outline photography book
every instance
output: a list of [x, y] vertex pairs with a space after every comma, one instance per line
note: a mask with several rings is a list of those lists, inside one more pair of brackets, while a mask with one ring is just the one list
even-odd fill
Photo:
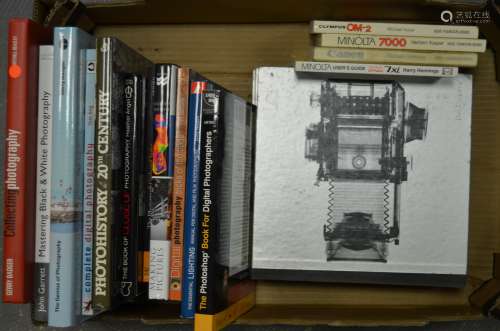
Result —
[[8, 24], [6, 99], [6, 132], [5, 137], [4, 180], [3, 239], [2, 299], [4, 303], [28, 303], [33, 299], [35, 240], [36, 167], [37, 153], [36, 149], [37, 143], [37, 117], [39, 45], [47, 44], [52, 40], [50, 30], [28, 19], [19, 18], [10, 20]]
[[123, 118], [121, 126], [122, 140], [122, 156], [123, 168], [120, 192], [121, 198], [121, 210], [120, 235], [121, 241], [119, 253], [119, 267], [120, 295], [123, 301], [132, 301], [138, 296], [146, 291], [144, 284], [140, 280], [142, 273], [142, 254], [139, 254], [140, 241], [140, 233], [148, 230], [141, 221], [143, 204], [141, 203], [143, 187], [143, 156], [146, 150], [144, 136], [145, 129], [146, 95], [146, 83], [144, 78], [134, 73], [123, 76]]
[[413, 65], [380, 64], [362, 63], [346, 63], [326, 62], [304, 61], [295, 61], [295, 69], [296, 73], [319, 74], [329, 75], [331, 77], [337, 77], [364, 78], [373, 79], [379, 77], [383, 79], [389, 76], [414, 77], [453, 77], [458, 75], [458, 67], [452, 67], [425, 66]]
[[193, 264], [189, 264], [189, 261], [194, 261], [194, 252], [188, 244], [187, 232], [185, 232], [186, 226], [186, 183], [187, 169], [188, 139], [188, 115], [189, 93], [189, 83], [190, 69], [186, 68], [178, 68], [177, 86], [175, 144], [174, 154], [175, 164], [173, 181], [172, 196], [173, 205], [172, 218], [179, 228], [180, 233], [182, 233], [182, 242], [181, 249], [183, 250], [181, 298], [181, 316], [185, 315], [186, 308], [189, 304], [190, 298], [192, 306], [193, 293], [194, 275], [191, 271], [193, 270]]
[[[96, 314], [110, 309], [120, 303], [122, 299], [120, 291], [123, 256], [123, 241], [120, 235], [124, 221], [121, 213], [123, 209], [122, 196], [123, 189], [121, 184], [124, 168], [123, 160], [124, 138], [123, 125], [125, 117], [125, 79], [135, 74], [145, 80], [150, 80], [153, 72], [153, 64], [148, 60], [114, 37], [102, 37], [97, 39], [96, 95], [97, 101], [95, 135], [95, 155], [94, 212], [93, 283], [93, 308]], [[138, 252], [129, 258], [136, 259]]]
[[177, 100], [184, 101], [183, 107], [187, 110], [187, 123], [186, 142], [187, 146], [185, 184], [184, 219], [184, 253], [183, 276], [184, 282], [182, 286], [181, 316], [187, 318], [194, 318], [197, 296], [197, 271], [198, 241], [199, 221], [198, 217], [199, 195], [199, 187], [201, 140], [200, 136], [201, 128], [201, 114], [200, 99], [201, 93], [206, 86], [208, 80], [192, 70], [181, 70], [182, 78], [180, 88], [187, 100]]
[[254, 165], [256, 108], [251, 104], [214, 84], [209, 81], [193, 81], [191, 87], [191, 95], [197, 99], [195, 113], [200, 115], [200, 154], [198, 208], [198, 238], [195, 324], [197, 329], [202, 325], [219, 325], [232, 319], [228, 316], [235, 316], [252, 307], [255, 296], [255, 283], [249, 279], [250, 274], [253, 183]]
[[84, 31], [74, 27], [59, 27], [54, 29], [54, 93], [52, 143], [51, 204], [49, 290], [48, 326], [65, 327], [73, 326], [80, 322], [81, 312], [82, 242], [84, 203], [84, 187], [83, 182], [84, 172], [85, 112], [84, 106], [85, 94], [86, 59], [85, 54], [86, 49], [95, 47], [95, 38]]
[[172, 177], [174, 169], [173, 155], [174, 151], [175, 130], [173, 130], [175, 123], [176, 93], [177, 87], [177, 66], [166, 64], [156, 64], [155, 69], [155, 75], [152, 85], [152, 102], [148, 124], [149, 146], [151, 155], [150, 166], [148, 201], [148, 219], [150, 235], [149, 280], [149, 286], [148, 295], [149, 299], [168, 300], [170, 292], [171, 242], [172, 222]]
[[479, 30], [477, 26], [472, 26], [436, 24], [419, 24], [397, 23], [368, 22], [352, 21], [327, 21], [315, 20], [310, 23], [310, 33], [348, 34], [381, 35], [414, 36], [447, 38], [467, 38], [471, 39], [478, 38]]
[[429, 51], [392, 50], [376, 49], [342, 48], [320, 47], [314, 47], [312, 59], [316, 61], [349, 62], [370, 63], [397, 64], [409, 64], [420, 65], [443, 66], [472, 67], [477, 66], [478, 58], [478, 53], [452, 52]]
[[[198, 259], [199, 249], [198, 245], [199, 225], [199, 202], [200, 188], [199, 183], [200, 179], [201, 155], [201, 120], [202, 116], [201, 109], [201, 97], [203, 92], [207, 86], [209, 80], [192, 70], [188, 69], [181, 69], [180, 74], [180, 78], [179, 93], [186, 99], [178, 99], [187, 114], [186, 122], [187, 128], [185, 141], [187, 146], [185, 180], [184, 223], [184, 253], [183, 276], [181, 311], [181, 316], [185, 318], [193, 318], [196, 310], [197, 297], [198, 271]], [[180, 178], [173, 179], [180, 182]], [[210, 84], [214, 84], [210, 80]]]
[[52, 161], [51, 158], [52, 136], [53, 84], [53, 45], [41, 45], [39, 49], [38, 119], [37, 156], [36, 210], [35, 247], [35, 286], [33, 302], [33, 319], [37, 321], [47, 322], [48, 316], [48, 302], [49, 288], [50, 240], [50, 178]]
[[487, 40], [483, 39], [438, 38], [424, 37], [396, 36], [394, 35], [373, 35], [341, 34], [320, 34], [316, 36], [316, 45], [323, 47], [369, 48], [382, 49], [417, 50], [467, 52], [485, 52]]
[[471, 133], [472, 76], [463, 74], [453, 77], [422, 81], [332, 79], [313, 77], [299, 78], [292, 68], [264, 67], [254, 70], [254, 102], [258, 107], [255, 186], [252, 276], [257, 279], [397, 284], [431, 286], [462, 287], [466, 281]]
[[92, 299], [92, 279], [93, 237], [93, 225], [94, 219], [93, 215], [94, 197], [94, 174], [95, 132], [96, 96], [95, 92], [96, 84], [96, 49], [86, 49], [85, 54], [85, 91], [84, 110], [85, 114], [84, 169], [84, 192], [83, 197], [84, 201], [83, 212], [82, 259], [82, 316], [93, 316]]

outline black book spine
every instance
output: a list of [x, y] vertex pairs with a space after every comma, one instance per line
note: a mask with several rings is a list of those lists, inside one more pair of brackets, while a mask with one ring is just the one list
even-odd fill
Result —
[[97, 46], [97, 99], [97, 105], [95, 139], [95, 169], [94, 212], [93, 287], [93, 306], [97, 313], [111, 308], [112, 288], [113, 271], [112, 256], [113, 251], [112, 242], [113, 212], [114, 208], [113, 189], [113, 143], [115, 139], [114, 134], [116, 129], [114, 124], [117, 120], [115, 112], [116, 108], [112, 99], [113, 86], [111, 42], [110, 38], [99, 38]]
[[221, 92], [217, 90], [208, 90], [203, 93], [201, 105], [202, 111], [200, 142], [201, 149], [200, 151], [199, 204], [198, 260], [197, 269], [197, 298], [196, 313], [205, 314], [215, 314], [219, 305], [217, 295], [222, 280], [218, 279], [217, 268], [218, 237], [217, 220], [217, 177], [220, 170], [221, 159], [218, 156], [222, 149], [218, 148], [219, 140], [219, 116], [220, 96]]
[[140, 170], [142, 166], [141, 158], [139, 152], [139, 141], [141, 134], [140, 129], [142, 101], [141, 81], [141, 77], [137, 75], [129, 75], [124, 78], [123, 93], [123, 111], [124, 109], [122, 129], [123, 142], [123, 164], [121, 195], [121, 217], [118, 218], [120, 230], [121, 248], [119, 254], [119, 268], [120, 294], [123, 299], [131, 299], [138, 295], [138, 255], [139, 211], [139, 192]]
[[105, 37], [97, 39], [97, 90], [97, 100], [95, 152], [94, 240], [93, 283], [93, 305], [97, 313], [110, 309], [122, 302], [120, 292], [121, 279], [120, 268], [120, 255], [122, 248], [121, 232], [123, 173], [123, 125], [125, 116], [124, 103], [124, 89], [125, 79], [133, 74], [142, 77], [150, 77], [153, 64], [117, 39], [112, 37]]
[[[141, 291], [147, 291], [149, 282], [149, 265], [150, 243], [150, 227], [147, 213], [150, 194], [149, 189], [149, 179], [151, 171], [150, 161], [151, 159], [151, 149], [149, 148], [152, 139], [148, 128], [148, 124], [151, 120], [152, 94], [152, 83], [153, 79], [143, 79], [141, 83], [142, 94], [143, 96], [142, 100], [140, 118], [140, 127], [141, 133], [138, 139], [138, 155], [141, 159], [141, 166], [139, 182], [139, 222], [138, 245], [139, 254], [138, 259], [138, 274]], [[153, 77], [154, 73], [154, 68], [149, 76]]]
[[147, 224], [146, 207], [145, 201], [147, 182], [145, 181], [147, 177], [148, 149], [148, 140], [145, 126], [147, 122], [146, 121], [147, 106], [149, 102], [149, 97], [147, 89], [147, 85], [150, 80], [142, 76], [137, 87], [138, 94], [140, 97], [137, 101], [138, 108], [137, 119], [137, 133], [135, 151], [135, 160], [136, 164], [134, 181], [136, 186], [137, 193], [136, 197], [137, 205], [137, 219], [135, 223], [136, 232], [135, 253], [137, 268], [136, 266], [137, 288], [137, 296], [147, 291], [146, 271], [144, 269], [145, 253], [149, 251], [149, 229]]

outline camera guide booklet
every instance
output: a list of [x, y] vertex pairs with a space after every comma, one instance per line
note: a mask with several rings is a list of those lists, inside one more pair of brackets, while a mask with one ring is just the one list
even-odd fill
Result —
[[460, 287], [464, 285], [467, 266], [467, 253], [472, 85], [472, 76], [461, 74], [455, 77], [424, 80], [376, 80], [330, 79], [323, 77], [302, 78], [297, 76], [293, 68], [264, 67], [254, 70], [254, 104], [258, 105], [252, 273], [255, 279], [401, 284], [410, 285]]

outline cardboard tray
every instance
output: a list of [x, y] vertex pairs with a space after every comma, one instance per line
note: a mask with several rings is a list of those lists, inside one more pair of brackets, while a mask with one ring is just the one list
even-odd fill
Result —
[[[95, 36], [116, 36], [154, 62], [169, 62], [193, 68], [247, 99], [251, 99], [252, 69], [259, 66], [291, 66], [294, 60], [310, 59], [311, 40], [308, 31], [308, 22], [312, 19], [335, 19], [434, 20], [439, 19], [440, 7], [423, 7], [421, 0], [343, 0], [335, 1], [319, 0], [301, 1], [269, 0], [239, 1], [223, 0], [204, 2], [193, 0], [148, 0], [144, 6], [94, 7], [73, 15], [72, 20], [86, 14], [86, 27], [95, 26]], [[494, 305], [500, 286], [495, 279], [491, 280], [493, 269], [493, 254], [500, 251], [500, 191], [500, 136], [497, 132], [500, 122], [500, 85], [495, 79], [495, 68], [493, 52], [489, 50], [480, 56], [478, 68], [474, 69], [474, 97], [473, 102], [469, 253], [468, 280], [465, 289], [451, 289], [361, 285], [317, 284], [286, 282], [259, 282], [257, 288], [257, 306], [236, 322], [246, 324], [344, 325], [421, 325], [431, 321], [478, 319], [485, 313], [495, 311]], [[178, 317], [177, 305], [153, 303], [129, 306], [110, 314], [104, 318], [140, 319], [148, 323], [184, 323]], [[35, 0], [35, 17], [42, 21], [47, 12], [44, 4]], [[469, 302], [470, 295], [479, 289], [473, 298], [474, 305]], [[446, 167], [448, 163], [444, 160], [439, 166]]]

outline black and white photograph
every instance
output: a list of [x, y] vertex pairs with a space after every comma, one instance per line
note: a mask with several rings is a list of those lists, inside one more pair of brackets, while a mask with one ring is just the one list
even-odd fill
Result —
[[420, 81], [329, 79], [322, 76], [297, 76], [293, 69], [266, 67], [255, 70], [254, 102], [259, 108], [257, 131], [253, 266], [257, 277], [273, 278], [273, 271], [281, 279], [288, 269], [291, 275], [298, 270], [314, 271], [462, 275], [466, 275], [472, 82], [469, 75]]

